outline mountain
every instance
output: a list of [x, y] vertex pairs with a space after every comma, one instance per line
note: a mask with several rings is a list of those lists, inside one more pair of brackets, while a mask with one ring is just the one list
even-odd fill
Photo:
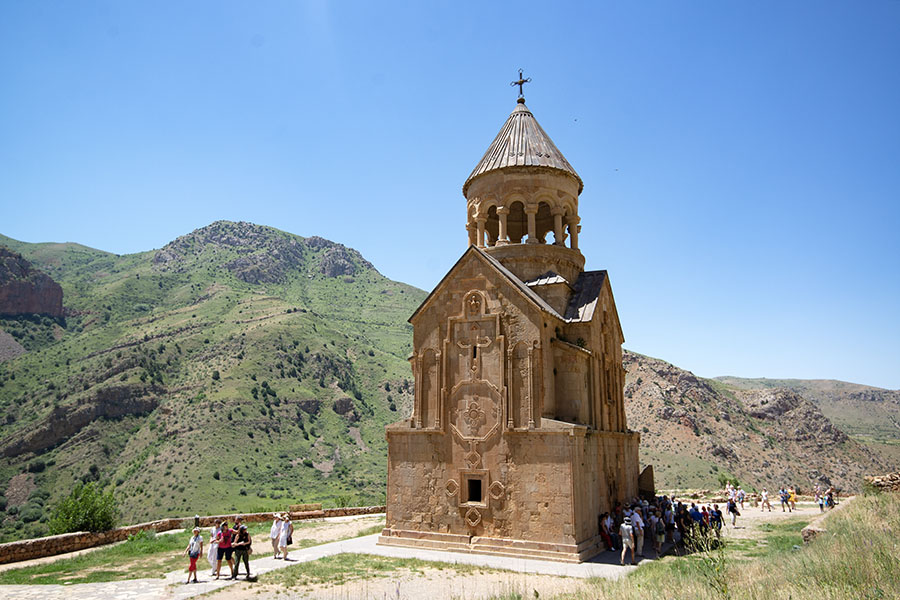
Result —
[[[71, 243], [30, 244], [0, 236], [0, 244], [28, 263], [27, 272], [56, 281], [62, 291], [62, 315], [20, 314], [0, 316], [0, 541], [45, 534], [49, 508], [78, 481], [97, 481], [115, 492], [125, 523], [173, 515], [272, 510], [296, 502], [382, 503], [386, 465], [385, 425], [411, 414], [413, 386], [408, 360], [412, 331], [407, 319], [426, 296], [424, 291], [385, 278], [354, 249], [317, 237], [304, 238], [264, 226], [220, 221], [180, 237], [158, 250], [121, 256]], [[857, 490], [863, 474], [886, 473], [899, 438], [889, 423], [898, 417], [896, 392], [832, 382], [713, 380], [700, 378], [661, 360], [626, 352], [626, 406], [630, 428], [642, 432], [641, 463], [654, 465], [658, 487], [713, 487], [721, 474], [757, 488], [793, 484], [805, 489], [818, 481]]]
[[62, 317], [62, 288], [50, 277], [34, 268], [32, 264], [19, 254], [0, 246], [0, 315], [11, 316], [39, 314], [57, 318]]
[[885, 456], [895, 467], [900, 464], [900, 390], [891, 390], [834, 380], [761, 379], [749, 379], [733, 377], [718, 377], [717, 380], [732, 387], [747, 390], [763, 390], [777, 388], [793, 390], [810, 400], [838, 427], [851, 437]]
[[96, 480], [115, 489], [126, 522], [164, 515], [265, 510], [300, 501], [371, 503], [382, 502], [386, 457], [384, 426], [411, 410], [412, 384], [408, 363], [412, 327], [405, 321], [426, 295], [422, 290], [386, 279], [355, 250], [319, 237], [303, 238], [268, 227], [245, 223], [217, 222], [179, 238], [159, 250], [119, 256], [75, 244], [28, 244], [0, 236], [0, 242], [61, 284], [65, 308], [65, 318], [7, 316], [0, 320], [0, 329], [21, 334], [25, 353], [0, 363], [0, 497], [0, 539], [44, 533], [48, 507], [79, 480]]
[[642, 432], [641, 464], [653, 464], [658, 485], [662, 487], [711, 487], [721, 475], [737, 478], [741, 483], [758, 489], [794, 485], [807, 490], [817, 483], [836, 486], [846, 490], [859, 490], [864, 475], [887, 472], [890, 468], [889, 458], [847, 435], [818, 408], [815, 402], [796, 389], [775, 386], [758, 389], [738, 387], [721, 381], [701, 378], [661, 360], [626, 351], [624, 361], [627, 372], [625, 393], [628, 422], [631, 428]]

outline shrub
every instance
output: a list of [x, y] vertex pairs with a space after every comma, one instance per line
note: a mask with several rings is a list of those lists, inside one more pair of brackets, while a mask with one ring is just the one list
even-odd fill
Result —
[[76, 485], [72, 492], [55, 507], [49, 525], [51, 534], [57, 534], [80, 531], [100, 532], [111, 529], [115, 526], [118, 513], [117, 503], [111, 492], [104, 493], [95, 483], [91, 482]]
[[44, 461], [40, 459], [36, 459], [27, 465], [27, 470], [32, 473], [39, 473], [45, 470], [46, 465]]

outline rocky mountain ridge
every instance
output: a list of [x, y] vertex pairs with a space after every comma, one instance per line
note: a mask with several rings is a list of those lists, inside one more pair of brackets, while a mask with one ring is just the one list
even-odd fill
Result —
[[657, 480], [670, 487], [699, 485], [703, 481], [715, 480], [721, 472], [755, 488], [792, 485], [808, 488], [816, 484], [835, 485], [847, 490], [859, 490], [863, 476], [888, 470], [889, 466], [885, 458], [847, 435], [822, 413], [815, 404], [796, 391], [787, 388], [741, 389], [717, 381], [700, 378], [667, 362], [626, 351], [624, 358], [626, 370], [626, 410], [630, 428], [642, 432], [641, 449], [643, 463], [654, 464]]
[[21, 255], [0, 245], [0, 315], [12, 316], [37, 314], [58, 318], [63, 317], [63, 292], [61, 286], [49, 276], [37, 269]]

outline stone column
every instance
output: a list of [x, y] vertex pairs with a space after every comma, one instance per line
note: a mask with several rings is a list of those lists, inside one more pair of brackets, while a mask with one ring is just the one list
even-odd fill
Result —
[[554, 232], [555, 240], [554, 245], [558, 245], [560, 246], [564, 245], [565, 236], [563, 228], [563, 224], [562, 219], [563, 216], [561, 210], [556, 210], [553, 212], [554, 222]]
[[499, 219], [499, 224], [498, 239], [495, 245], [505, 245], [509, 243], [507, 232], [507, 218], [510, 211], [508, 207], [498, 207], [497, 212]]
[[477, 228], [476, 225], [471, 222], [467, 222], [466, 228], [468, 235], [468, 246], [476, 245]]
[[576, 250], [578, 249], [578, 238], [580, 217], [576, 216], [572, 216], [567, 219], [568, 230], [570, 237], [570, 248]]
[[477, 227], [477, 231], [476, 236], [477, 240], [476, 245], [480, 248], [485, 248], [484, 236], [485, 238], [485, 230], [486, 218], [476, 218]]
[[525, 208], [525, 210], [527, 217], [527, 221], [528, 235], [526, 243], [531, 244], [539, 243], [536, 233], [536, 219], [537, 207], [529, 206]]

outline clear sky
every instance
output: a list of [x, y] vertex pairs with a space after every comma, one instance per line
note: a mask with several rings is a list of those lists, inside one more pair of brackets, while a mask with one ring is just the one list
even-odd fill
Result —
[[319, 235], [356, 248], [388, 277], [430, 290], [466, 248], [465, 203], [460, 187], [515, 105], [517, 68], [534, 79], [524, 90], [528, 106], [583, 179], [581, 247], [589, 269], [609, 269], [628, 349], [662, 358], [703, 376], [831, 378], [900, 389], [900, 2], [755, 1], [527, 2], [76, 1], [10, 0], [0, 3], [0, 233], [25, 241], [74, 241], [119, 254], [151, 249], [218, 219], [247, 220], [306, 236]]

